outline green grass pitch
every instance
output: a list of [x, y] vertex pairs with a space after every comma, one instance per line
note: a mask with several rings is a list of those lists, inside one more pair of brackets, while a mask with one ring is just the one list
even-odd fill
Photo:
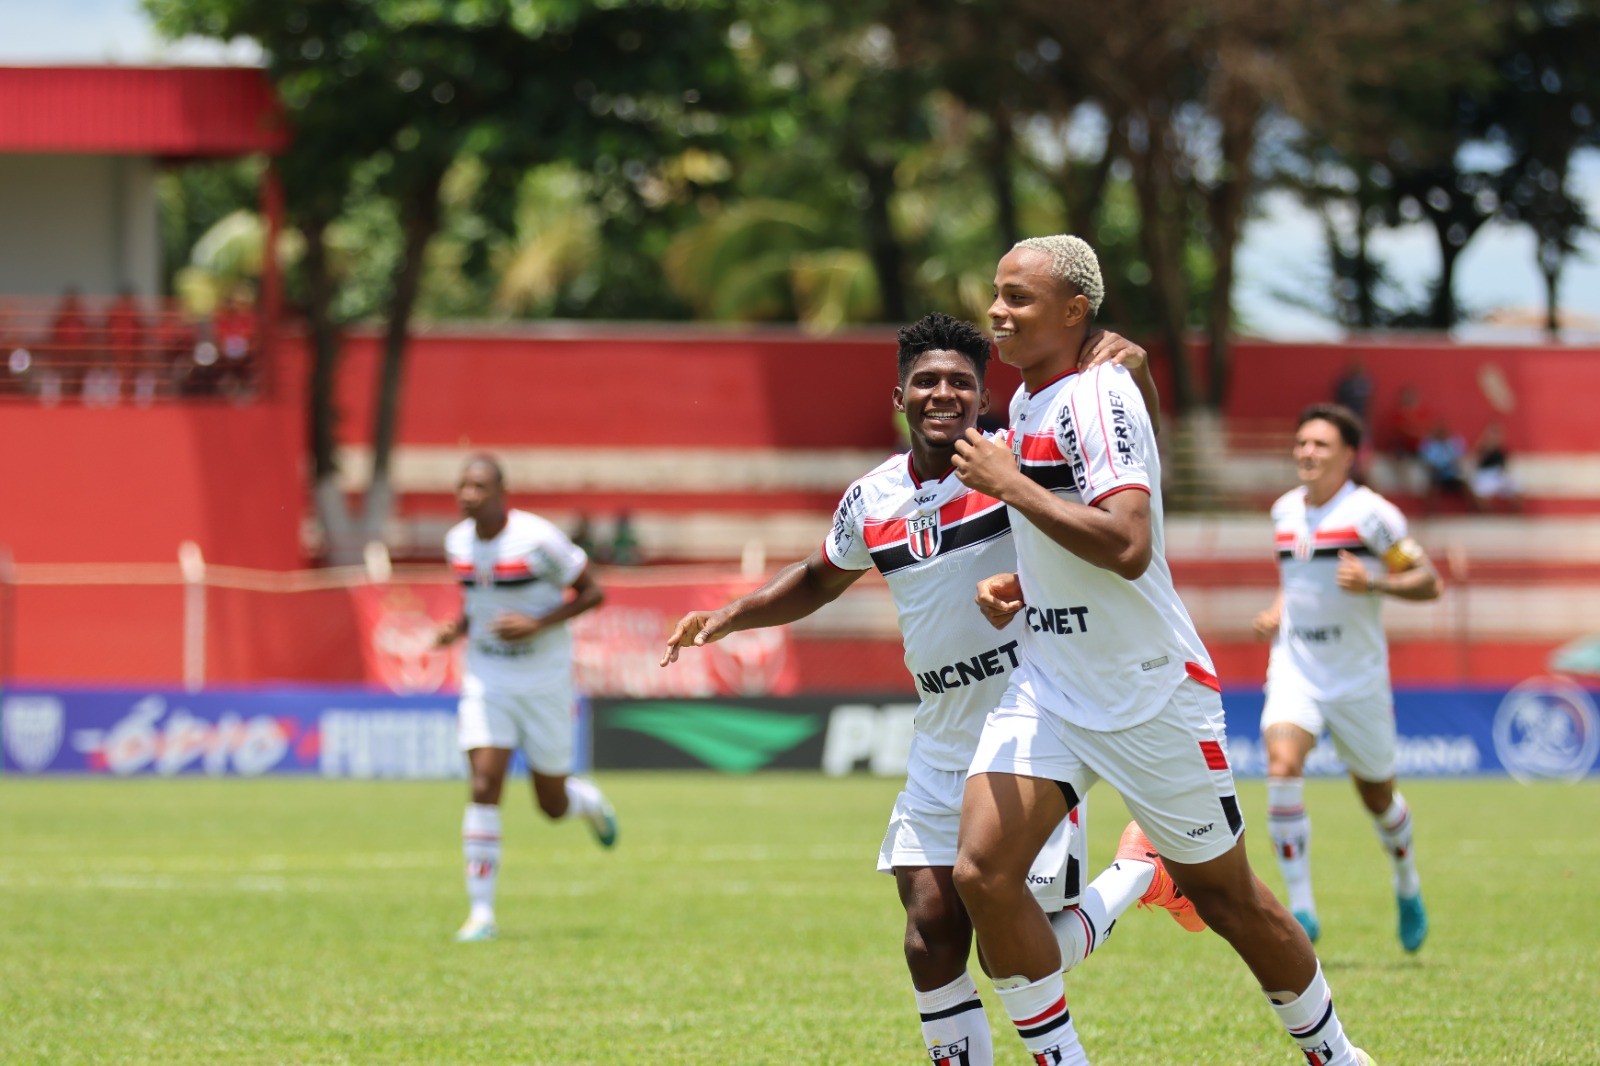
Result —
[[[872, 867], [897, 780], [776, 774], [745, 777], [641, 773], [603, 775], [622, 820], [618, 849], [602, 853], [581, 825], [548, 825], [533, 813], [524, 782], [508, 793], [498, 942], [457, 946], [450, 936], [465, 914], [458, 841], [464, 786], [458, 782], [0, 780], [0, 1062], [19, 1063], [925, 1063], [900, 950], [902, 919], [891, 881]], [[1488, 780], [1408, 783], [1433, 931], [1418, 957], [1398, 949], [1386, 863], [1347, 783], [1315, 780], [1308, 789], [1324, 935], [1319, 950], [1349, 1031], [1384, 1065], [1600, 1063], [1599, 964], [1600, 784], [1532, 786]], [[1102, 951], [1068, 978], [1068, 996], [1081, 1036], [1096, 1065], [1300, 1063], [1244, 968], [1214, 934], [1186, 935], [1163, 914], [1130, 911]], [[1091, 864], [1106, 863], [1127, 815], [1114, 794], [1101, 788], [1091, 800]], [[1264, 837], [1264, 789], [1243, 784], [1253, 857], [1269, 884], [1279, 883]], [[985, 987], [1001, 1063], [1027, 1059]]]

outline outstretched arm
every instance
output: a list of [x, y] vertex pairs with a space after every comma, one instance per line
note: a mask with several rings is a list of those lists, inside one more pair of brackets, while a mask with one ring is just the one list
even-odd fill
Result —
[[681, 619], [668, 639], [660, 665], [664, 667], [675, 661], [683, 647], [705, 645], [735, 631], [781, 625], [806, 617], [835, 599], [866, 571], [842, 570], [828, 562], [819, 549], [805, 560], [785, 567], [761, 587], [715, 611], [690, 612]]

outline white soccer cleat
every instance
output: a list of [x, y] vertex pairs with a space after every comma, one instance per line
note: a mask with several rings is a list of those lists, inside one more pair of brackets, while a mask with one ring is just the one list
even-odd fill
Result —
[[618, 828], [615, 812], [610, 803], [602, 799], [599, 811], [589, 816], [590, 825], [599, 844], [605, 848], [612, 848], [616, 843]]
[[493, 919], [482, 917], [469, 917], [455, 935], [455, 941], [464, 943], [494, 940], [497, 935], [497, 928]]

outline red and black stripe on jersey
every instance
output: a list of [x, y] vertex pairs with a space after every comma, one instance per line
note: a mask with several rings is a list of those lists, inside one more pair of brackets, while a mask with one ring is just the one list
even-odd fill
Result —
[[[523, 560], [496, 563], [493, 579], [490, 583], [494, 587], [511, 587], [531, 584], [541, 580]], [[460, 584], [474, 587], [479, 584], [477, 570], [469, 561], [453, 560], [451, 566]]]
[[1020, 471], [1032, 481], [1052, 491], [1068, 490], [1078, 491], [1080, 487], [1073, 465], [1062, 453], [1053, 433], [1023, 435], [1021, 448], [1016, 451]]
[[1353, 528], [1347, 528], [1315, 531], [1312, 537], [1311, 550], [1303, 555], [1297, 555], [1296, 548], [1297, 537], [1292, 533], [1280, 532], [1275, 535], [1277, 554], [1280, 559], [1301, 558], [1307, 559], [1322, 558], [1336, 558], [1340, 551], [1347, 551], [1356, 556], [1373, 555], [1372, 551], [1361, 538], [1357, 530]]
[[[1004, 504], [989, 496], [969, 490], [939, 507], [939, 533], [937, 547], [932, 557], [943, 557], [961, 549], [994, 540], [1009, 533], [1009, 522]], [[874, 565], [882, 574], [887, 575], [928, 560], [913, 554], [907, 518], [880, 520], [867, 519], [863, 525], [864, 538]]]

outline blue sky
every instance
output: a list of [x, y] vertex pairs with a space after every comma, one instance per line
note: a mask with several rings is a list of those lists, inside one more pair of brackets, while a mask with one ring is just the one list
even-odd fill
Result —
[[[229, 45], [199, 40], [164, 42], [157, 37], [137, 0], [0, 0], [0, 64], [93, 63], [207, 63], [252, 61], [257, 51], [246, 42]], [[1259, 217], [1249, 224], [1239, 256], [1237, 308], [1255, 334], [1286, 339], [1336, 338], [1338, 330], [1313, 315], [1273, 298], [1278, 287], [1310, 287], [1323, 254], [1321, 223], [1284, 194], [1265, 197]], [[1476, 235], [1457, 266], [1457, 297], [1463, 306], [1479, 313], [1500, 309], [1542, 308], [1542, 280], [1536, 269], [1532, 237], [1522, 229], [1495, 223]], [[1407, 291], [1420, 294], [1437, 271], [1438, 255], [1430, 229], [1415, 226], [1378, 235], [1374, 250]], [[1580, 256], [1567, 265], [1559, 300], [1564, 309], [1592, 320], [1582, 332], [1590, 342], [1600, 338], [1600, 235], [1590, 234], [1581, 242]], [[1573, 177], [1576, 188], [1600, 218], [1600, 153], [1588, 153], [1578, 161]], [[1488, 337], [1489, 330], [1467, 328], [1463, 335]], [[1513, 339], [1496, 330], [1494, 339]]]

